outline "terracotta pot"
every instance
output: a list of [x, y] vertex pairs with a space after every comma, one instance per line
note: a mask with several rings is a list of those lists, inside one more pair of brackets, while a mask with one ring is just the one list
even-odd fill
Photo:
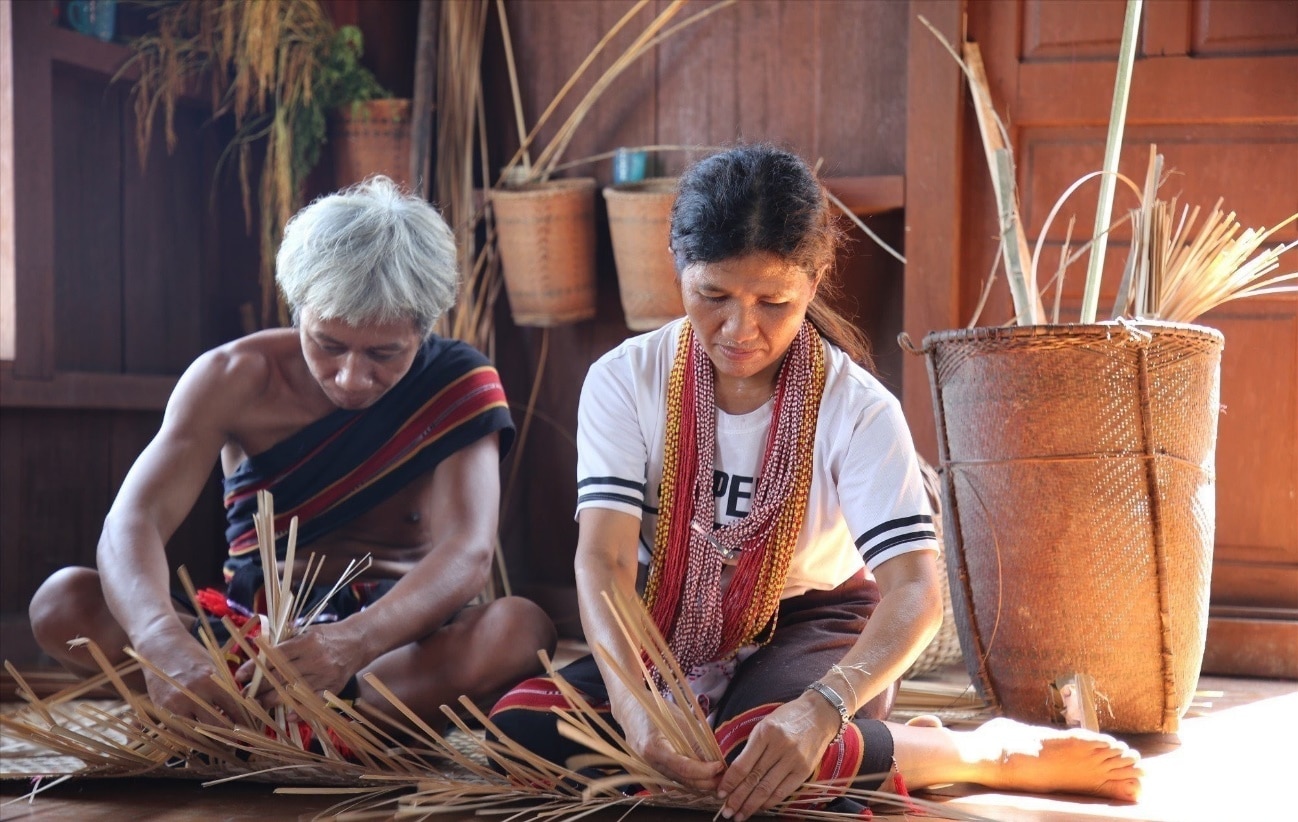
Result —
[[411, 99], [377, 99], [343, 107], [334, 111], [330, 140], [336, 188], [341, 188], [354, 184], [376, 174], [387, 175], [405, 189], [410, 189], [409, 172], [411, 153]]
[[684, 314], [680, 286], [669, 246], [671, 209], [676, 197], [677, 178], [653, 178], [645, 181], [605, 188], [603, 194], [607, 203], [609, 224], [621, 300], [628, 328], [637, 331], [653, 330]]
[[503, 276], [514, 322], [523, 326], [548, 327], [592, 318], [596, 312], [596, 248], [594, 206], [596, 182], [593, 178], [567, 178], [490, 191], [489, 198], [494, 215]]

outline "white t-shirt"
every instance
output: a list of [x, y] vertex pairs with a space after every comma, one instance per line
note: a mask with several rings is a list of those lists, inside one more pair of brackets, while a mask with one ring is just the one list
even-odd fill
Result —
[[[937, 550], [932, 514], [910, 435], [896, 398], [841, 350], [826, 342], [826, 384], [819, 411], [808, 508], [781, 598], [837, 587], [864, 566], [872, 570], [887, 560], [912, 550]], [[578, 414], [578, 512], [587, 507], [614, 509], [641, 518], [639, 562], [648, 564], [656, 526], [666, 423], [665, 398], [682, 319], [628, 340], [593, 363], [583, 385]], [[773, 401], [750, 413], [732, 416], [718, 409], [714, 485], [717, 525], [725, 525], [748, 514], [771, 421]]]

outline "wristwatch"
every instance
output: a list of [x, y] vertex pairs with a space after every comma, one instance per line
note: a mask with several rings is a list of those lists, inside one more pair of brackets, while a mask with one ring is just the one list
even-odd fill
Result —
[[838, 731], [831, 742], [836, 742], [841, 739], [847, 725], [852, 721], [853, 715], [840, 695], [833, 688], [818, 680], [811, 682], [804, 691], [814, 691], [822, 696], [839, 713], [841, 721]]

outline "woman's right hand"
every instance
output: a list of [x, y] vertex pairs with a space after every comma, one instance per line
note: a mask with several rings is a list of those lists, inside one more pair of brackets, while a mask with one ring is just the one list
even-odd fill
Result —
[[[664, 733], [653, 724], [646, 713], [639, 705], [635, 704], [628, 709], [614, 712], [615, 717], [621, 725], [628, 745], [654, 769], [688, 787], [700, 792], [709, 793], [716, 790], [725, 767], [723, 762], [705, 760], [703, 751], [696, 751], [690, 756], [682, 755], [676, 751]], [[668, 709], [677, 715], [678, 723], [696, 721], [684, 715], [676, 705], [668, 703]]]

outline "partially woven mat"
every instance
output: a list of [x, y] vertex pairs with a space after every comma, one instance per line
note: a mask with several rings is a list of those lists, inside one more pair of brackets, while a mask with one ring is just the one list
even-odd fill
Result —
[[944, 489], [946, 535], [954, 609], [968, 670], [988, 700], [1015, 718], [1042, 724], [1058, 719], [1051, 686], [1075, 673], [1093, 677], [1101, 729], [1120, 732], [1174, 732], [1192, 697], [1203, 654], [1214, 531], [1214, 462], [1222, 336], [1213, 329], [1166, 323], [968, 329], [928, 334], [923, 343], [932, 382]]
[[[373, 786], [374, 782], [358, 769], [307, 766], [258, 771], [255, 761], [237, 767], [231, 764], [206, 764], [196, 758], [142, 768], [132, 768], [114, 764], [99, 764], [69, 755], [20, 735], [7, 726], [0, 730], [0, 779], [28, 779], [42, 777], [73, 776], [80, 778], [136, 776], [207, 781], [236, 777], [250, 781], [280, 785], [345, 787], [354, 786]], [[47, 709], [58, 725], [70, 729], [82, 729], [87, 737], [127, 747], [130, 742], [125, 734], [115, 731], [111, 720], [129, 721], [131, 710], [125, 702], [115, 699], [83, 699], [51, 706]], [[7, 702], [0, 706], [0, 716], [34, 728], [49, 726], [38, 711], [22, 702]], [[451, 729], [445, 736], [446, 743], [467, 758], [485, 767], [488, 763], [477, 741], [458, 729]], [[429, 774], [457, 780], [476, 781], [477, 777], [444, 758], [428, 757], [425, 761]]]

